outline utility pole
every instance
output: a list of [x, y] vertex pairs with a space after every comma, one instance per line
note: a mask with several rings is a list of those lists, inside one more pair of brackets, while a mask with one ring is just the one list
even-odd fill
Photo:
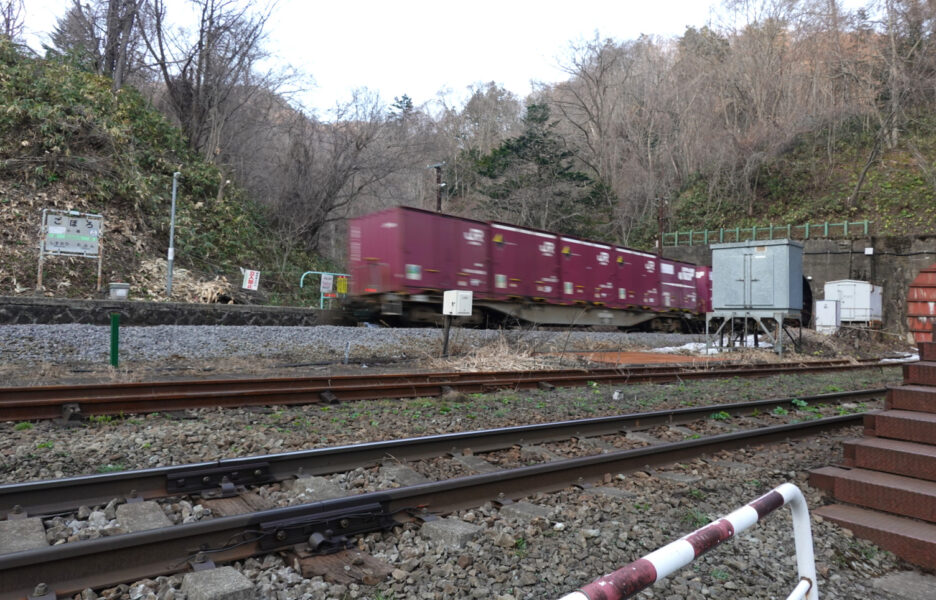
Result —
[[428, 165], [427, 168], [435, 169], [436, 173], [436, 211], [440, 213], [442, 212], [442, 189], [445, 185], [442, 181], [442, 168], [446, 163], [443, 161], [435, 164]]
[[658, 220], [658, 239], [657, 254], [659, 258], [662, 258], [663, 238], [664, 231], [663, 228], [663, 199], [658, 197], [658, 212], [657, 216]]

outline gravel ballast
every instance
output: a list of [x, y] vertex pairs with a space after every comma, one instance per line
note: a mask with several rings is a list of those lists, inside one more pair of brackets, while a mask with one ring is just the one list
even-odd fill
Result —
[[[697, 459], [654, 472], [608, 475], [602, 487], [616, 492], [572, 489], [524, 499], [548, 510], [548, 517], [528, 521], [508, 516], [491, 503], [453, 515], [482, 529], [464, 548], [455, 550], [430, 541], [414, 523], [359, 538], [356, 547], [391, 566], [391, 576], [376, 585], [331, 583], [320, 577], [303, 577], [291, 562], [276, 554], [233, 564], [254, 584], [257, 598], [280, 600], [486, 598], [508, 600], [556, 598], [746, 503], [780, 483], [790, 481], [803, 488], [812, 509], [826, 502], [805, 484], [807, 470], [841, 461], [841, 441], [861, 434], [859, 427], [835, 434]], [[51, 422], [0, 423], [0, 481], [5, 483], [142, 468], [403, 437], [671, 408], [878, 387], [901, 380], [899, 366], [850, 372], [656, 385], [608, 386], [405, 400], [368, 401], [329, 406], [189, 411], [187, 419], [160, 414], [96, 418], [77, 427], [63, 428]], [[340, 361], [352, 340], [352, 363], [390, 356], [437, 356], [441, 344], [439, 330], [386, 330], [369, 328], [127, 327], [120, 332], [123, 364], [146, 365], [148, 375], [159, 365], [231, 363]], [[640, 595], [645, 598], [785, 598], [796, 580], [789, 510], [783, 510]], [[64, 371], [107, 361], [108, 327], [78, 326], [11, 326], [0, 328], [0, 358], [8, 375], [36, 382], [59, 367]], [[822, 598], [892, 598], [872, 586], [876, 576], [912, 567], [838, 527], [813, 518]], [[699, 337], [668, 334], [517, 332], [511, 343], [524, 343], [538, 351], [637, 348], [655, 345], [680, 346]], [[82, 599], [187, 600], [181, 575], [148, 580], [75, 596]], [[186, 500], [165, 509], [172, 522], [190, 522], [212, 516]], [[114, 528], [115, 505], [88, 507], [84, 516], [104, 529]], [[497, 342], [512, 333], [459, 331], [458, 344]], [[96, 535], [67, 519], [55, 523], [57, 539]], [[333, 477], [347, 489], [360, 489], [380, 473], [353, 473]], [[51, 364], [49, 373], [36, 368]]]
[[[141, 327], [125, 326], [120, 329], [121, 354], [128, 360], [139, 361], [182, 359], [194, 360], [267, 357], [301, 358], [312, 361], [342, 359], [349, 347], [351, 360], [400, 356], [438, 356], [442, 342], [442, 331], [438, 329], [322, 326], [310, 327], [200, 326], [163, 326]], [[47, 361], [54, 362], [99, 362], [108, 360], [110, 344], [110, 327], [75, 324], [71, 325], [9, 325], [0, 327], [0, 357], [5, 362]], [[452, 353], [502, 340], [527, 345], [531, 350], [557, 351], [566, 346], [569, 350], [602, 347], [638, 347], [675, 346], [705, 340], [699, 335], [649, 333], [589, 332], [454, 329], [451, 338]]]
[[[35, 385], [54, 381], [110, 378], [123, 380], [210, 373], [236, 375], [274, 372], [288, 376], [328, 368], [357, 370], [388, 365], [409, 369], [441, 368], [442, 333], [440, 329], [318, 326], [312, 327], [184, 326], [120, 327], [119, 369], [109, 368], [110, 338], [109, 326], [77, 325], [13, 325], [0, 327], [0, 372], [10, 385]], [[454, 358], [480, 352], [515, 352], [525, 357], [523, 369], [582, 365], [574, 352], [585, 350], [617, 350], [681, 345], [702, 340], [702, 336], [682, 334], [574, 332], [562, 331], [453, 329], [449, 350]], [[499, 363], [491, 361], [489, 368], [495, 370]], [[452, 368], [460, 368], [455, 358]]]

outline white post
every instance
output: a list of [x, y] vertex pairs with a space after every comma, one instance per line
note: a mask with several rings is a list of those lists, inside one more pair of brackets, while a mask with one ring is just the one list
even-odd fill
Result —
[[170, 237], [167, 255], [167, 298], [171, 298], [172, 292], [173, 267], [174, 261], [174, 230], [176, 206], [177, 186], [178, 177], [182, 174], [178, 171], [173, 173], [170, 224]]

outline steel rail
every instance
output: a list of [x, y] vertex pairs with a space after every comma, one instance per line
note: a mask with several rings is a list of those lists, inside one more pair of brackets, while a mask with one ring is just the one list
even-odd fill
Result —
[[693, 368], [685, 366], [644, 366], [583, 370], [553, 370], [514, 372], [434, 373], [296, 378], [169, 381], [0, 388], [0, 421], [52, 419], [77, 413], [84, 415], [124, 414], [206, 408], [301, 404], [372, 399], [438, 396], [453, 390], [469, 393], [482, 393], [502, 389], [525, 389], [554, 386], [579, 386], [594, 382], [613, 384], [662, 383], [683, 380], [850, 370], [889, 366], [878, 362], [850, 363], [842, 361], [823, 361], [816, 366], [811, 363], [785, 363], [769, 365], [734, 365], [728, 368]]
[[212, 493], [219, 489], [224, 478], [236, 486], [257, 485], [290, 479], [299, 475], [323, 475], [372, 466], [387, 458], [411, 461], [458, 453], [470, 448], [474, 453], [505, 449], [520, 444], [534, 444], [615, 434], [631, 430], [688, 423], [722, 412], [736, 417], [768, 412], [778, 407], [796, 409], [795, 400], [810, 404], [856, 402], [882, 398], [886, 393], [885, 387], [864, 390], [656, 411], [476, 431], [472, 431], [238, 458], [184, 465], [11, 484], [0, 485], [0, 517], [6, 518], [15, 507], [21, 507], [20, 515], [43, 516], [73, 511], [82, 506], [103, 505], [115, 498], [126, 499], [132, 496], [149, 500], [178, 495]]
[[303, 505], [174, 526], [162, 529], [84, 541], [0, 556], [0, 600], [19, 600], [31, 592], [38, 583], [45, 582], [56, 595], [71, 595], [88, 587], [97, 588], [184, 570], [200, 551], [216, 562], [227, 562], [301, 543], [310, 526], [328, 526], [332, 536], [388, 527], [385, 517], [392, 515], [401, 521], [410, 518], [415, 507], [424, 507], [429, 513], [442, 514], [479, 505], [489, 500], [515, 499], [540, 492], [552, 492], [574, 485], [584, 486], [603, 479], [606, 473], [623, 473], [665, 465], [708, 453], [814, 435], [822, 431], [861, 423], [865, 413], [860, 413], [648, 447], [551, 462], [499, 472], [476, 475]]

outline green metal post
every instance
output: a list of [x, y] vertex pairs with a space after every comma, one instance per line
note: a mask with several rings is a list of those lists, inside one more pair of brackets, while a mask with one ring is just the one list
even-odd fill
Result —
[[757, 238], [757, 226], [753, 226], [751, 229], [751, 240], [756, 242]]
[[788, 223], [787, 228], [787, 239], [792, 239], [792, 232], [791, 234], [792, 229], [792, 225]]
[[111, 366], [116, 367], [118, 366], [119, 346], [119, 329], [120, 313], [110, 313], [111, 327], [110, 352], [110, 362]]
[[808, 221], [805, 225], [805, 235], [804, 239], [808, 240], [809, 239], [810, 225]]
[[829, 231], [829, 224], [827, 220], [825, 223], [824, 221], [824, 231], [823, 236], [828, 239]]
[[869, 227], [869, 222], [868, 220], [864, 220], [864, 235], [866, 236], [868, 235]]
[[844, 223], [844, 235], [847, 239], [848, 235], [849, 227], [849, 222], [846, 220]]
[[704, 245], [708, 245], [709, 243], [709, 230], [706, 229], [704, 232]]
[[689, 234], [689, 244], [687, 244], [691, 247], [693, 244], [694, 232], [695, 231], [690, 229]]
[[724, 228], [720, 228], [719, 233], [719, 242], [722, 243], [724, 242]]
[[737, 226], [735, 231], [736, 237], [736, 242], [740, 242], [740, 228], [738, 227]]
[[774, 237], [774, 226], [771, 222], [771, 224], [769, 224], [769, 237], [768, 239], [772, 240]]

